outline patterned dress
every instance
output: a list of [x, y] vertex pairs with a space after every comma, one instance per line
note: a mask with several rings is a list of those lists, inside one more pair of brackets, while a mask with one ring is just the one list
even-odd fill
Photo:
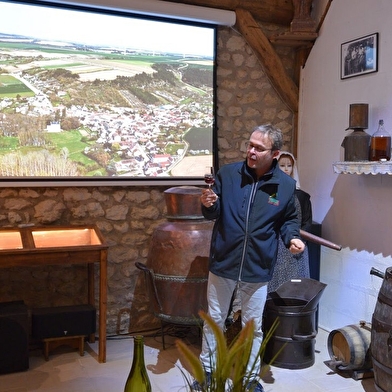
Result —
[[[290, 253], [289, 249], [284, 244], [280, 237], [279, 241], [277, 259], [274, 269], [272, 278], [268, 285], [268, 293], [275, 291], [282, 284], [292, 279], [299, 278], [310, 278], [309, 261], [309, 254], [307, 245], [302, 253], [294, 255]], [[298, 212], [298, 216], [301, 222], [301, 229], [308, 230], [312, 222], [312, 216], [310, 200], [310, 196], [305, 192], [297, 188], [296, 193], [296, 204]]]

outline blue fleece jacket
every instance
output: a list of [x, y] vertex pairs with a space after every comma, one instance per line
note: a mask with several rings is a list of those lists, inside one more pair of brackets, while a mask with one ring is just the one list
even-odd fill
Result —
[[202, 211], [205, 218], [215, 221], [211, 241], [209, 268], [212, 273], [225, 278], [247, 282], [266, 282], [270, 280], [276, 258], [278, 245], [278, 237], [280, 233], [286, 246], [289, 246], [290, 240], [294, 238], [300, 238], [300, 225], [295, 206], [295, 181], [278, 167], [275, 159], [270, 171], [257, 181], [252, 170], [247, 167], [246, 162], [239, 162], [223, 166], [217, 173], [215, 184], [213, 188], [219, 199], [212, 207], [207, 208], [202, 205]]

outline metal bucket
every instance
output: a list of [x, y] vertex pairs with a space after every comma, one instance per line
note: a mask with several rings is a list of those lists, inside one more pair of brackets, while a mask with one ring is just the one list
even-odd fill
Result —
[[267, 343], [264, 355], [264, 362], [269, 363], [272, 361], [273, 366], [289, 369], [300, 369], [309, 367], [313, 365], [315, 361], [315, 338], [317, 334], [316, 327], [316, 313], [319, 300], [326, 285], [315, 280], [306, 278], [289, 281], [283, 284], [274, 292], [270, 293], [271, 298], [267, 299], [264, 311], [263, 329], [265, 335], [273, 325], [277, 318], [279, 323], [271, 338]]
[[155, 229], [152, 238], [146, 266], [137, 263], [138, 268], [143, 269], [148, 275], [150, 301], [155, 315], [162, 320], [169, 322], [183, 324], [196, 324], [201, 322], [198, 313], [201, 309], [207, 310], [207, 302], [206, 295], [207, 291], [208, 263], [210, 243], [213, 222], [203, 219], [200, 202], [201, 188], [193, 187], [176, 187], [168, 189], [165, 193], [169, 221], [161, 224]]

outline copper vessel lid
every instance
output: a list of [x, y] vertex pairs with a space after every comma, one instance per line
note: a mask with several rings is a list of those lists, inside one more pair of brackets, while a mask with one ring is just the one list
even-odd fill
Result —
[[201, 204], [200, 199], [202, 188], [197, 187], [193, 186], [181, 186], [177, 187], [168, 188], [164, 193], [167, 209], [167, 219], [204, 219], [201, 210]]

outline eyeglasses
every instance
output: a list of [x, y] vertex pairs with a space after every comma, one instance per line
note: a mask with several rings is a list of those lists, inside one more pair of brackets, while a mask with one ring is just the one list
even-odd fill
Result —
[[247, 149], [247, 150], [251, 150], [253, 148], [256, 153], [262, 153], [266, 151], [270, 151], [274, 150], [272, 148], [266, 149], [259, 146], [255, 145], [252, 143], [248, 141], [244, 143], [246, 144], [245, 145]]

